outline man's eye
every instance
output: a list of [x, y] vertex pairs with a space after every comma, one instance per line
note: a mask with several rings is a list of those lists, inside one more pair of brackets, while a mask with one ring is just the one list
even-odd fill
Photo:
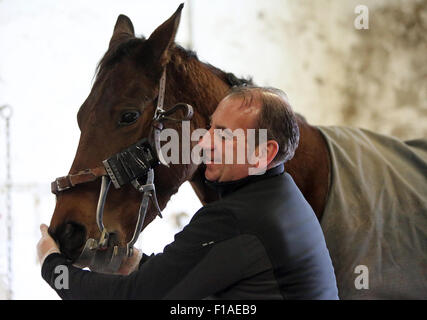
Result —
[[119, 121], [119, 125], [128, 125], [132, 124], [136, 122], [140, 115], [140, 112], [138, 111], [125, 111], [121, 116]]

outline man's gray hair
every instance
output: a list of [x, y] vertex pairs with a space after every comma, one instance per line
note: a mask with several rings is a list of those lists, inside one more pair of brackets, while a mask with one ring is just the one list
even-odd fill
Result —
[[267, 129], [267, 140], [275, 140], [279, 146], [279, 150], [272, 162], [274, 164], [284, 163], [292, 159], [298, 146], [299, 140], [299, 128], [297, 123], [297, 119], [292, 109], [287, 96], [282, 90], [270, 87], [264, 87], [248, 86], [233, 86], [227, 96], [230, 98], [237, 97], [242, 98], [245, 105], [250, 106], [254, 100], [261, 103], [261, 111], [258, 120], [256, 129]]

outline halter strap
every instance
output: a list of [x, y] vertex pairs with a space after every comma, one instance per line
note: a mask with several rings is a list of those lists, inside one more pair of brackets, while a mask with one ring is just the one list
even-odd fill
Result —
[[98, 167], [90, 169], [86, 169], [78, 172], [75, 174], [69, 174], [69, 175], [57, 178], [51, 184], [51, 192], [57, 195], [61, 192], [71, 188], [77, 185], [86, 183], [94, 181], [100, 177], [107, 175], [106, 169], [102, 166], [103, 167]]
[[164, 105], [164, 101], [166, 82], [166, 67], [165, 67], [162, 72], [162, 75], [160, 79], [159, 86], [159, 91], [157, 104], [153, 120], [158, 120], [160, 115], [160, 114], [164, 112], [163, 105]]
[[[150, 136], [154, 140], [150, 140], [156, 151], [157, 156], [159, 160], [164, 166], [169, 167], [169, 165], [163, 156], [161, 151], [160, 138], [160, 134], [164, 127], [163, 122], [169, 121], [170, 122], [180, 122], [186, 120], [190, 120], [193, 115], [193, 109], [191, 105], [184, 103], [179, 103], [175, 105], [175, 106], [168, 110], [163, 110], [165, 92], [166, 76], [166, 68], [164, 68], [162, 74], [159, 85], [159, 91], [158, 100], [155, 112], [152, 121]], [[175, 113], [180, 110], [184, 110], [184, 117], [180, 119], [171, 117], [169, 116]]]

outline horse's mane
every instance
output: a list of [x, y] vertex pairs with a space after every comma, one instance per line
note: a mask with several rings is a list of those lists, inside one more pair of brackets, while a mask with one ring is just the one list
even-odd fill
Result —
[[208, 63], [207, 63], [200, 61], [198, 57], [196, 52], [191, 50], [186, 49], [179, 45], [175, 45], [178, 51], [186, 57], [195, 59], [200, 62], [207, 66], [214, 74], [226, 83], [231, 87], [236, 86], [249, 85], [253, 85], [253, 83], [252, 78], [247, 79], [243, 78], [239, 78], [232, 73], [226, 72]]
[[[122, 42], [109, 48], [97, 65], [95, 72], [95, 78], [101, 70], [112, 66], [118, 62], [124, 57], [130, 55], [136, 48], [144, 43], [145, 37], [133, 38]], [[176, 51], [183, 59], [180, 60], [194, 59], [207, 66], [209, 70], [213, 72], [216, 76], [226, 83], [231, 87], [245, 85], [253, 85], [252, 79], [239, 78], [232, 73], [224, 71], [208, 63], [200, 61], [195, 51], [183, 48], [182, 46], [175, 44]]]

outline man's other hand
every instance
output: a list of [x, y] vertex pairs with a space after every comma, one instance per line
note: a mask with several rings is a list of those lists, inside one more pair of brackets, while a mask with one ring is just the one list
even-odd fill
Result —
[[60, 253], [60, 251], [56, 243], [52, 237], [48, 234], [48, 226], [44, 224], [41, 224], [40, 227], [41, 234], [42, 236], [37, 245], [37, 249], [38, 259], [40, 263], [40, 265], [43, 265], [43, 263], [46, 257], [52, 253]]
[[118, 271], [116, 272], [117, 274], [126, 275], [130, 274], [138, 268], [140, 261], [142, 257], [142, 251], [136, 248], [133, 248], [133, 252], [132, 256], [124, 260]]

